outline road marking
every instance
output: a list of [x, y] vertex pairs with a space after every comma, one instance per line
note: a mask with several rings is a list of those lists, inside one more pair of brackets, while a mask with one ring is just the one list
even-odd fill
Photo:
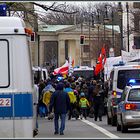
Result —
[[121, 138], [117, 136], [108, 131], [103, 128], [99, 126], [94, 123], [91, 122], [87, 120], [80, 120], [83, 122], [97, 129], [98, 130], [111, 138], [115, 138], [113, 139], [117, 138], [115, 139]]

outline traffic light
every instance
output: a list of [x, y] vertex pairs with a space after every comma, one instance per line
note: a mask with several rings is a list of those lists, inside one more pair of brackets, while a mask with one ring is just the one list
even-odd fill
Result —
[[35, 32], [32, 32], [30, 37], [30, 41], [33, 42], [35, 42]]
[[80, 35], [80, 45], [84, 45], [85, 41], [85, 36], [84, 35]]
[[6, 16], [7, 7], [6, 4], [0, 4], [0, 16]]

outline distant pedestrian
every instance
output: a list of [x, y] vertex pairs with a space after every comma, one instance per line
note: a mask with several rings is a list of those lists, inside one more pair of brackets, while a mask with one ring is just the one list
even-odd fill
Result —
[[[49, 109], [49, 113], [53, 112], [52, 111], [52, 108], [54, 108], [54, 122], [55, 130], [54, 134], [59, 134], [60, 132], [60, 135], [64, 135], [65, 124], [66, 114], [70, 107], [70, 101], [69, 97], [67, 93], [63, 91], [64, 85], [62, 82], [59, 82], [57, 85], [56, 90], [52, 95], [51, 97]], [[61, 125], [59, 130], [59, 128], [59, 116], [61, 120]]]
[[85, 96], [86, 95], [82, 92], [80, 95], [81, 97], [79, 103], [81, 115], [80, 119], [81, 118], [82, 120], [82, 115], [86, 120], [87, 114], [87, 110], [89, 106], [89, 103]]

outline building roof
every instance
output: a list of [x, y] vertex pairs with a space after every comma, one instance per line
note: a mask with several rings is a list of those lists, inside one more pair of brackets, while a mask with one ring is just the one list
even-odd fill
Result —
[[73, 25], [39, 25], [39, 31], [44, 31], [51, 32], [55, 32], [59, 30], [61, 30], [67, 28], [75, 26]]
[[[74, 27], [76, 25], [48, 25], [40, 24], [39, 27], [39, 31], [46, 32], [54, 32], [66, 29], [66, 30], [72, 28], [70, 27]], [[120, 33], [120, 29], [119, 25], [113, 25], [114, 31], [118, 31], [116, 32]], [[111, 30], [112, 30], [112, 25], [105, 25], [105, 27]], [[78, 28], [78, 24], [77, 27], [75, 27], [75, 31], [81, 31], [81, 27]], [[82, 29], [86, 31], [90, 30], [88, 28], [86, 28], [88, 29]]]

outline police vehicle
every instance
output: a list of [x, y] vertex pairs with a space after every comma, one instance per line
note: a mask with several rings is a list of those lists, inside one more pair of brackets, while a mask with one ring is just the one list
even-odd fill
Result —
[[36, 79], [38, 84], [40, 80], [44, 80], [43, 81], [48, 79], [49, 78], [48, 74], [48, 70], [45, 68], [40, 67], [38, 66], [34, 66], [33, 68], [32, 66], [33, 76], [35, 81]]
[[21, 137], [32, 138], [34, 134], [34, 130], [36, 129], [36, 104], [34, 99], [35, 95], [33, 81], [32, 72], [31, 57], [29, 49], [28, 40], [29, 35], [31, 32], [31, 30], [27, 29], [23, 20], [17, 17], [0, 17], [0, 137], [3, 138], [19, 138]]
[[140, 65], [122, 65], [120, 66], [114, 66], [113, 70], [111, 71], [109, 81], [108, 83], [109, 87], [108, 93], [107, 110], [107, 123], [113, 125], [111, 126], [115, 126], [117, 121], [117, 106], [120, 100], [121, 95], [123, 90], [127, 84], [129, 80], [129, 79], [136, 78], [136, 79], [140, 78]]
[[82, 77], [86, 79], [89, 78], [93, 78], [94, 76], [93, 71], [94, 73], [94, 69], [92, 67], [84, 66], [76, 66], [78, 67], [74, 67], [74, 69], [72, 75], [76, 77]]
[[129, 82], [129, 85], [124, 88], [126, 89], [124, 89], [122, 94], [120, 103], [118, 104], [117, 113], [117, 131], [119, 131], [121, 130], [122, 134], [123, 133], [128, 131], [128, 128], [135, 128], [140, 127], [140, 85], [139, 80], [133, 79], [132, 78]]

